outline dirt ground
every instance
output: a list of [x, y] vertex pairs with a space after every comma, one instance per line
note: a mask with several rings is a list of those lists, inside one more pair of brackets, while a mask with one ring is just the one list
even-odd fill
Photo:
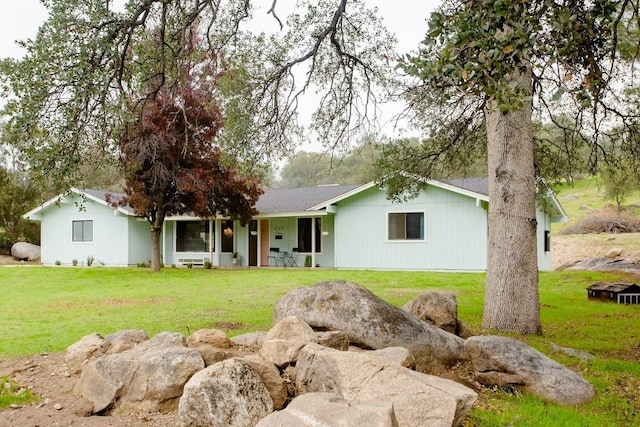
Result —
[[21, 386], [26, 388], [39, 397], [39, 401], [32, 404], [5, 409], [0, 414], [0, 427], [65, 427], [69, 426], [104, 427], [110, 426], [131, 427], [161, 427], [178, 425], [177, 410], [169, 414], [125, 412], [110, 416], [88, 416], [91, 406], [87, 401], [74, 395], [72, 391], [80, 376], [80, 372], [76, 372], [64, 363], [64, 353], [53, 353], [0, 361], [0, 377], [9, 377]]
[[[178, 426], [177, 411], [165, 414], [153, 413], [120, 412], [111, 416], [87, 416], [90, 408], [89, 403], [74, 395], [72, 391], [79, 378], [80, 372], [76, 372], [64, 363], [64, 353], [53, 353], [0, 361], [0, 377], [9, 377], [39, 397], [39, 401], [35, 403], [6, 409], [0, 412], [0, 427], [45, 427], [88, 426], [105, 427], [109, 426], [146, 427]], [[610, 249], [616, 247], [623, 248], [622, 258], [633, 260], [640, 259], [640, 235], [624, 236], [615, 235], [595, 237], [586, 237], [578, 235], [554, 236], [552, 244], [552, 265], [554, 269], [566, 263], [603, 255]], [[15, 261], [10, 257], [0, 256], [0, 265], [13, 265], [38, 264]]]

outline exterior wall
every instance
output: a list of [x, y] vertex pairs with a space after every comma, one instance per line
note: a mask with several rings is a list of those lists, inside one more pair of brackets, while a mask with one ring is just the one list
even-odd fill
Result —
[[[387, 200], [385, 191], [374, 187], [343, 201], [338, 204], [335, 227], [335, 249], [336, 267], [346, 269], [445, 270], [472, 271], [481, 271], [486, 269], [487, 252], [487, 219], [486, 204], [480, 203], [477, 207], [475, 199], [437, 188], [431, 187], [417, 197], [404, 203], [395, 204]], [[420, 241], [391, 241], [387, 239], [387, 216], [393, 212], [425, 212], [425, 239]]]
[[[52, 204], [41, 212], [41, 260], [44, 265], [53, 265], [58, 261], [63, 265], [72, 265], [72, 260], [77, 259], [80, 265], [86, 265], [88, 256], [94, 257], [94, 265], [119, 266], [128, 265], [128, 243], [129, 238], [128, 225], [130, 218], [120, 214], [114, 215], [114, 210], [101, 204], [88, 199], [83, 201], [81, 197], [74, 193], [63, 199], [59, 205]], [[93, 220], [93, 242], [72, 242], [72, 224], [73, 220]]]
[[[129, 229], [128, 233], [129, 237], [128, 248], [129, 253], [128, 260], [128, 265], [136, 265], [142, 262], [150, 262], [151, 258], [151, 245], [150, 226], [148, 221], [133, 217], [129, 217], [128, 225]], [[161, 246], [161, 254], [163, 253]]]

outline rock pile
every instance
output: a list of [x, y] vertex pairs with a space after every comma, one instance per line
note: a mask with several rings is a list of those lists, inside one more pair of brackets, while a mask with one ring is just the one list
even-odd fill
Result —
[[178, 411], [181, 427], [218, 426], [338, 426], [357, 425], [380, 426], [459, 426], [477, 399], [477, 394], [462, 378], [455, 381], [431, 374], [438, 373], [454, 376], [449, 369], [454, 364], [466, 363], [475, 371], [472, 381], [486, 384], [518, 386], [551, 402], [566, 405], [580, 404], [594, 397], [593, 387], [575, 373], [514, 339], [499, 337], [473, 337], [466, 340], [440, 329], [382, 301], [360, 286], [347, 282], [325, 282], [293, 291], [278, 301], [275, 312], [275, 325], [266, 333], [252, 333], [230, 339], [219, 330], [200, 330], [188, 337], [174, 332], [163, 332], [148, 340], [143, 330], [122, 331], [104, 338], [97, 334], [85, 337], [68, 349], [66, 362], [83, 370], [74, 392], [91, 402], [93, 414], [107, 415], [113, 411], [131, 408], [146, 411]]

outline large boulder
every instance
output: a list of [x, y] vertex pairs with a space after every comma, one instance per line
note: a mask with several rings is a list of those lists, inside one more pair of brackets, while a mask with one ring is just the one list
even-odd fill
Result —
[[477, 394], [471, 389], [452, 381], [421, 373], [398, 366], [393, 366], [374, 356], [365, 353], [337, 351], [311, 342], [298, 355], [296, 385], [300, 393], [330, 391], [346, 399], [364, 402], [392, 401], [399, 426], [448, 426], [459, 426], [477, 398]]
[[148, 335], [144, 330], [138, 329], [129, 329], [127, 330], [121, 330], [108, 335], [104, 339], [109, 345], [107, 352], [107, 354], [112, 354], [124, 352], [149, 339]]
[[223, 349], [231, 347], [231, 342], [226, 333], [218, 329], [200, 329], [187, 338], [187, 345], [190, 347], [197, 347], [204, 344]]
[[302, 319], [313, 328], [344, 331], [351, 342], [361, 347], [375, 349], [395, 346], [406, 347], [416, 359], [416, 369], [425, 372], [439, 373], [461, 360], [465, 360], [464, 341], [460, 338], [425, 322], [406, 312], [385, 302], [366, 289], [354, 283], [345, 281], [320, 282], [310, 287], [296, 289], [288, 293], [277, 302], [273, 320], [277, 322], [288, 316], [295, 316]]
[[590, 401], [595, 395], [595, 391], [592, 385], [578, 374], [555, 361], [550, 359], [540, 352], [513, 338], [494, 336], [475, 336], [466, 340], [465, 347], [469, 356], [474, 369], [476, 379], [485, 385], [511, 386], [522, 387], [529, 392], [551, 402], [561, 405], [577, 405]]
[[296, 398], [289, 404], [285, 410], [272, 413], [258, 423], [256, 427], [289, 427], [293, 426], [300, 427], [351, 427], [355, 426], [378, 427], [397, 427], [398, 423], [395, 417], [393, 404], [388, 401], [364, 403], [345, 399], [332, 393], [307, 393]]
[[229, 338], [234, 345], [239, 346], [253, 348], [257, 348], [261, 347], [267, 333], [263, 331], [256, 331], [239, 335]]
[[411, 369], [415, 369], [415, 358], [408, 350], [402, 347], [387, 347], [387, 348], [375, 350], [367, 351], [367, 354], [378, 358], [382, 360], [387, 364], [395, 366], [400, 366]]
[[457, 332], [457, 302], [456, 295], [452, 292], [432, 291], [422, 293], [404, 305], [402, 309], [428, 323], [453, 334]]
[[260, 350], [260, 355], [280, 367], [284, 367], [296, 361], [299, 352], [306, 344], [317, 341], [316, 335], [311, 327], [298, 317], [292, 316], [288, 316], [277, 322], [267, 334]]
[[180, 399], [179, 406], [179, 417], [181, 427], [201, 427], [254, 426], [263, 418], [273, 411], [273, 403], [268, 391], [259, 376], [247, 361], [235, 358], [223, 361], [210, 366], [195, 374], [184, 387], [184, 393]]
[[120, 353], [102, 356], [85, 365], [79, 381], [73, 391], [93, 403], [91, 413], [99, 413], [113, 408], [130, 407], [151, 411], [174, 409], [178, 399], [182, 394], [183, 386], [195, 373], [204, 368], [204, 362], [198, 351], [186, 347], [185, 337], [179, 333], [163, 332], [127, 351]]
[[33, 244], [25, 242], [16, 242], [12, 247], [10, 252], [12, 257], [19, 260], [25, 260], [32, 261], [40, 259], [41, 254], [41, 250], [40, 246]]
[[317, 331], [316, 334], [317, 339], [317, 343], [327, 347], [333, 348], [338, 350], [347, 351], [349, 348], [349, 340], [346, 334], [342, 331]]
[[255, 354], [242, 357], [242, 360], [247, 361], [260, 377], [263, 383], [267, 389], [272, 400], [274, 409], [279, 410], [283, 408], [286, 404], [288, 396], [287, 387], [283, 378], [281, 377], [280, 372], [276, 365], [264, 359], [260, 356]]
[[75, 367], [78, 367], [85, 362], [105, 354], [108, 349], [110, 344], [98, 333], [95, 333], [85, 336], [75, 343], [68, 347], [65, 356], [65, 363]]

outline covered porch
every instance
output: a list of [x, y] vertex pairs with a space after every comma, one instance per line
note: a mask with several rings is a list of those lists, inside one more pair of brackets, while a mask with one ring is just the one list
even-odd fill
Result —
[[255, 216], [247, 226], [241, 226], [239, 222], [224, 218], [214, 218], [206, 219], [184, 216], [167, 218], [164, 225], [161, 240], [162, 259], [165, 265], [186, 266], [206, 266], [209, 262], [212, 267], [230, 267], [234, 266], [257, 267], [320, 267], [331, 268], [335, 266], [334, 251], [334, 214], [324, 211]]

